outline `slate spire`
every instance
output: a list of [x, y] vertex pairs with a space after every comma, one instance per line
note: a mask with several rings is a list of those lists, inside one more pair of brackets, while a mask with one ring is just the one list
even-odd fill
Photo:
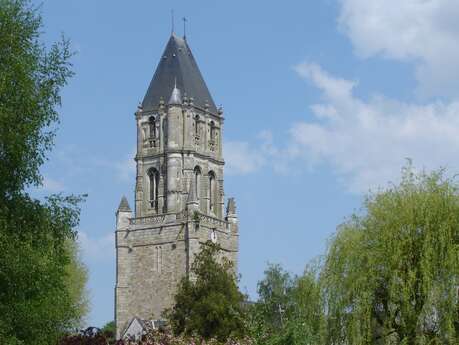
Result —
[[119, 205], [118, 210], [118, 211], [127, 212], [131, 212], [131, 210], [128, 202], [125, 196], [123, 196]]
[[161, 97], [165, 100], [169, 99], [173, 92], [174, 84], [183, 96], [185, 94], [189, 97], [193, 97], [195, 106], [205, 108], [206, 101], [209, 105], [209, 111], [213, 113], [218, 114], [217, 109], [186, 40], [172, 33], [161, 58], [142, 103], [143, 111], [157, 110]]
[[228, 214], [226, 215], [235, 215], [236, 213], [236, 206], [235, 199], [233, 198], [229, 198], [228, 200], [226, 213]]

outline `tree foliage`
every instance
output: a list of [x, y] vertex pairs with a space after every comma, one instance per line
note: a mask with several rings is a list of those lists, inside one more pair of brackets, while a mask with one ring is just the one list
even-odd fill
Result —
[[61, 345], [252, 345], [251, 340], [247, 338], [235, 341], [230, 339], [224, 342], [221, 342], [216, 339], [212, 339], [204, 340], [198, 336], [183, 336], [185, 335], [174, 336], [170, 330], [171, 329], [154, 330], [150, 329], [139, 340], [121, 339], [116, 341], [110, 338], [110, 335], [105, 328], [99, 329], [94, 327], [90, 327], [74, 334], [63, 337], [58, 344]]
[[71, 55], [68, 42], [64, 40], [48, 49], [39, 41], [42, 27], [40, 14], [25, 0], [0, 0], [0, 335], [2, 344], [53, 344], [64, 330], [79, 324], [85, 307], [81, 300], [83, 295], [81, 283], [85, 273], [73, 247], [76, 234], [74, 229], [79, 220], [79, 204], [81, 197], [52, 195], [44, 201], [35, 200], [27, 193], [26, 188], [40, 185], [41, 177], [39, 169], [51, 147], [58, 118], [57, 108], [60, 104], [60, 91], [72, 74], [69, 61]]
[[68, 239], [65, 244], [67, 256], [69, 261], [65, 267], [65, 285], [71, 301], [72, 307], [75, 308], [76, 314], [75, 320], [72, 323], [72, 327], [79, 328], [83, 326], [85, 322], [84, 318], [89, 311], [89, 299], [86, 285], [88, 280], [88, 272], [87, 268], [83, 263], [81, 257], [80, 249], [76, 241]]
[[173, 308], [166, 313], [175, 334], [191, 335], [196, 334], [205, 339], [216, 338], [220, 341], [225, 341], [229, 338], [240, 338], [244, 336], [245, 332], [243, 309], [244, 296], [238, 290], [233, 264], [222, 255], [220, 247], [209, 241], [202, 246], [201, 252], [197, 254], [192, 265], [190, 277], [184, 277], [179, 285]]
[[104, 334], [107, 340], [110, 344], [115, 343], [116, 335], [116, 326], [115, 321], [109, 321], [111, 322], [107, 322], [101, 329], [101, 333]]
[[73, 240], [74, 234], [72, 229], [78, 222], [78, 206], [79, 198], [70, 197], [64, 198], [55, 196], [48, 199], [47, 203], [41, 203], [24, 195], [0, 205], [0, 329], [11, 344], [47, 344], [56, 339], [63, 330], [77, 325], [81, 315], [77, 303], [77, 296], [68, 289], [69, 277], [67, 273], [71, 260], [65, 241]]
[[46, 153], [52, 146], [55, 130], [53, 126], [58, 120], [57, 106], [61, 104], [60, 91], [72, 74], [69, 59], [71, 55], [69, 48], [69, 42], [65, 40], [54, 44], [48, 51], [39, 40], [42, 24], [41, 15], [25, 0], [0, 0], [0, 162], [0, 192], [3, 199], [22, 191], [26, 185], [39, 185], [41, 180], [39, 169], [45, 159]]
[[258, 290], [259, 300], [249, 308], [249, 325], [251, 337], [256, 344], [277, 345], [292, 344], [321, 344], [324, 322], [324, 314], [322, 306], [321, 291], [318, 279], [318, 270], [316, 266], [311, 265], [307, 267], [303, 275], [298, 277], [293, 277], [279, 265], [269, 265], [265, 273], [265, 278], [258, 283]]
[[329, 248], [322, 276], [323, 287], [328, 313], [327, 324], [329, 344], [457, 344], [458, 337], [459, 209], [459, 192], [457, 182], [445, 177], [443, 171], [415, 174], [409, 164], [404, 170], [401, 183], [386, 190], [369, 196], [365, 201], [363, 214], [354, 216], [341, 226]]
[[249, 322], [251, 334], [256, 344], [308, 344], [323, 345], [385, 344], [410, 345], [457, 344], [459, 327], [458, 281], [459, 271], [459, 184], [453, 179], [447, 178], [442, 170], [431, 173], [416, 173], [409, 164], [403, 170], [401, 183], [369, 195], [365, 200], [362, 211], [341, 225], [329, 245], [328, 251], [320, 264], [308, 266], [302, 276], [293, 277], [277, 265], [271, 265], [265, 272], [265, 277], [258, 285], [259, 300], [251, 308]]

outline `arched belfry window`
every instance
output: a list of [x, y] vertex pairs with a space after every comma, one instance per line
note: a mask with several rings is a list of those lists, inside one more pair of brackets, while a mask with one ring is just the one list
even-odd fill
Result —
[[199, 138], [198, 137], [200, 136], [199, 129], [199, 122], [200, 120], [199, 115], [196, 115], [194, 118], [194, 125], [195, 137]]
[[208, 179], [209, 179], [208, 183], [209, 183], [208, 189], [209, 205], [209, 211], [214, 212], [215, 210], [215, 206], [216, 186], [216, 177], [214, 172], [212, 171], [211, 170], [208, 174]]
[[151, 116], [149, 119], [149, 134], [150, 138], [155, 139], [157, 136], [156, 120], [155, 117]]
[[158, 207], [159, 185], [159, 172], [157, 169], [153, 168], [151, 169], [150, 169], [148, 173], [149, 177], [149, 195], [150, 201], [149, 199], [150, 205], [151, 207], [158, 211]]
[[194, 182], [195, 190], [194, 190], [196, 197], [199, 202], [200, 199], [200, 193], [201, 185], [200, 187], [201, 181], [201, 170], [199, 166], [196, 166], [194, 169], [194, 177], [195, 181]]
[[210, 139], [212, 142], [215, 141], [216, 133], [216, 127], [214, 121], [211, 121], [210, 124]]

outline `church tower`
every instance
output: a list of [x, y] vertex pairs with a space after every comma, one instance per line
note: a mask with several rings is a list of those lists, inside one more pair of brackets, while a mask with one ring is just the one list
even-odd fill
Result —
[[137, 153], [135, 158], [137, 169], [135, 191], [135, 208], [133, 213], [124, 196], [116, 213], [116, 266], [115, 313], [117, 337], [121, 337], [123, 331], [134, 318], [141, 320], [161, 319], [164, 309], [171, 307], [177, 286], [181, 278], [188, 275], [195, 255], [207, 240], [219, 243], [225, 255], [237, 265], [238, 243], [238, 221], [234, 199], [230, 198], [225, 209], [224, 186], [224, 162], [222, 154], [223, 111], [215, 105], [186, 40], [172, 33], [143, 101], [135, 113], [137, 128]]

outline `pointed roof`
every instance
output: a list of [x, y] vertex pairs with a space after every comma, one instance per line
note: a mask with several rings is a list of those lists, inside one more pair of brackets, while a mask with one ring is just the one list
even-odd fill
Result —
[[176, 86], [183, 94], [194, 98], [194, 104], [199, 107], [204, 108], [207, 102], [209, 105], [209, 111], [217, 114], [217, 109], [198, 67], [196, 62], [186, 40], [177, 36], [173, 33], [168, 42], [142, 103], [143, 109], [147, 111], [156, 109], [160, 101], [161, 97], [166, 100], [171, 96], [176, 79]]
[[236, 203], [234, 198], [230, 198], [228, 199], [227, 208], [227, 215], [235, 215], [236, 213]]
[[178, 105], [182, 104], [182, 99], [180, 90], [178, 89], [176, 85], [176, 80], [168, 104], [171, 105]]
[[128, 202], [125, 196], [123, 196], [119, 205], [118, 210], [118, 211], [131, 212], [131, 210]]

